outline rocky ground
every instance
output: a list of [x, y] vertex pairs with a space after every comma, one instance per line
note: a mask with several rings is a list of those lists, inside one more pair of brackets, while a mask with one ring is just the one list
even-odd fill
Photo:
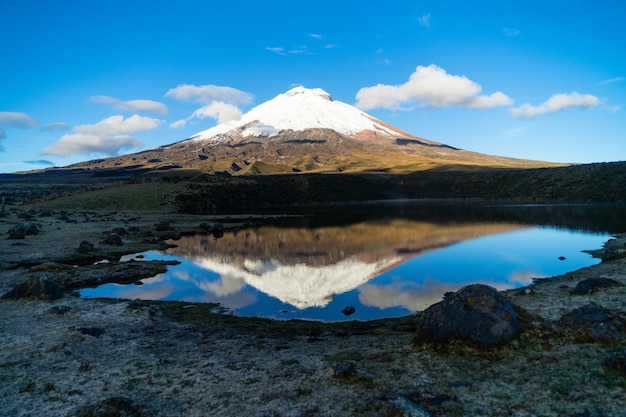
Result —
[[[83, 300], [71, 295], [72, 288], [113, 280], [132, 283], [168, 265], [142, 262], [140, 267], [116, 262], [119, 256], [166, 245], [165, 240], [182, 233], [219, 232], [213, 219], [155, 212], [70, 212], [13, 210], [0, 219], [0, 296], [0, 362], [0, 415], [25, 416], [405, 416], [626, 416], [626, 258], [622, 258], [626, 237], [613, 239], [596, 255], [607, 258], [603, 263], [555, 278], [539, 280], [529, 287], [502, 294], [520, 314], [524, 330], [497, 344], [445, 339], [434, 342], [423, 335], [416, 339], [416, 329], [424, 327], [426, 313], [400, 319], [335, 324], [238, 318], [225, 313], [216, 305], [157, 302]], [[248, 219], [219, 219], [226, 226]], [[468, 303], [478, 303], [481, 310], [485, 303], [474, 298]]]

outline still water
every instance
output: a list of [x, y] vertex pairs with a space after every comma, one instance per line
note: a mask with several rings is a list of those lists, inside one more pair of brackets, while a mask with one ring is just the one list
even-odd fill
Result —
[[[301, 216], [280, 219], [261, 225], [227, 232], [219, 240], [209, 236], [189, 236], [176, 241], [177, 247], [163, 252], [152, 251], [142, 254], [145, 260], [161, 259], [181, 261], [166, 273], [143, 281], [141, 286], [109, 284], [81, 290], [80, 295], [87, 298], [97, 297], [219, 303], [237, 315], [292, 319], [306, 319], [330, 321], [351, 320], [366, 320], [407, 315], [440, 301], [444, 293], [472, 283], [484, 283], [500, 289], [516, 288], [532, 283], [533, 279], [555, 276], [600, 262], [582, 250], [597, 249], [615, 233], [626, 231], [626, 207], [619, 205], [522, 205], [425, 201], [397, 201], [393, 202], [318, 207], [314, 209], [290, 209]], [[347, 307], [354, 307], [354, 313], [346, 316], [342, 311]]]

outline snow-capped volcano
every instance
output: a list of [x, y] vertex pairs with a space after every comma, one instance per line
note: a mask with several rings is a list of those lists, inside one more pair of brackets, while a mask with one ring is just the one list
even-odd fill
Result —
[[218, 125], [194, 135], [192, 139], [215, 139], [226, 133], [239, 130], [239, 134], [244, 137], [273, 137], [286, 130], [303, 131], [310, 129], [330, 129], [344, 135], [355, 134], [367, 130], [383, 132], [390, 135], [407, 134], [396, 130], [361, 111], [355, 107], [339, 101], [334, 101], [328, 93], [319, 88], [308, 89], [303, 87], [296, 87], [254, 108], [237, 120]]
[[200, 132], [181, 142], [133, 154], [75, 164], [71, 168], [101, 169], [182, 170], [208, 174], [231, 175], [263, 174], [365, 172], [403, 173], [435, 169], [458, 170], [481, 168], [521, 168], [544, 167], [554, 165], [548, 163], [493, 156], [462, 150], [407, 133], [367, 114], [355, 107], [331, 98], [330, 94], [319, 88], [296, 87], [252, 109], [237, 120], [224, 123]]

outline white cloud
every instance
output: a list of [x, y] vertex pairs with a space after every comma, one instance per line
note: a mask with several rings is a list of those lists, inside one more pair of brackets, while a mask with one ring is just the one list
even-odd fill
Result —
[[323, 40], [324, 38], [323, 36], [319, 34], [318, 34], [313, 33], [309, 34], [309, 37], [319, 40]]
[[583, 95], [576, 92], [574, 92], [567, 94], [556, 94], [552, 96], [546, 101], [537, 106], [533, 106], [529, 102], [517, 107], [509, 110], [514, 117], [527, 118], [558, 111], [570, 107], [582, 107], [587, 108], [599, 105], [601, 102], [599, 98], [595, 96], [587, 94]]
[[400, 85], [387, 85], [381, 84], [371, 87], [364, 87], [356, 93], [357, 102], [356, 106], [363, 109], [384, 108], [395, 110], [407, 110], [417, 106], [428, 107], [449, 107], [486, 108], [511, 105], [513, 100], [501, 92], [497, 92], [490, 95], [479, 95], [482, 89], [480, 85], [464, 76], [460, 76], [448, 74], [445, 70], [431, 63], [428, 67], [418, 66], [415, 72], [411, 74], [407, 82]]
[[514, 28], [505, 27], [503, 30], [503, 34], [508, 37], [514, 37], [519, 35], [521, 30]]
[[92, 125], [83, 125], [75, 127], [73, 133], [65, 135], [44, 150], [41, 154], [48, 155], [66, 156], [73, 154], [85, 154], [94, 153], [112, 155], [116, 154], [121, 150], [137, 147], [142, 143], [140, 139], [132, 137], [134, 133], [156, 129], [162, 122], [161, 120], [137, 115], [131, 116], [125, 119], [120, 115], [116, 115], [104, 119]]
[[63, 130], [69, 129], [69, 125], [67, 123], [61, 122], [55, 122], [57, 123], [52, 123], [45, 126], [40, 130], [44, 131]]
[[605, 85], [620, 82], [624, 81], [626, 79], [623, 77], [616, 77], [610, 79], [604, 80], [599, 83], [601, 85]]
[[235, 106], [222, 102], [216, 101], [197, 110], [192, 114], [191, 118], [203, 119], [208, 117], [217, 119], [220, 124], [239, 119], [241, 118], [242, 112]]
[[196, 85], [183, 84], [169, 90], [165, 95], [167, 97], [172, 97], [178, 100], [185, 101], [193, 101], [202, 104], [209, 104], [215, 101], [220, 101], [228, 104], [237, 105], [250, 104], [253, 99], [253, 95], [249, 93], [230, 87], [225, 86], [207, 85], [196, 86]]
[[147, 111], [164, 115], [168, 113], [168, 109], [165, 104], [151, 100], [140, 99], [125, 101], [112, 97], [100, 95], [90, 97], [90, 101], [96, 103], [105, 104], [109, 104], [118, 109], [134, 112], [141, 111]]
[[237, 106], [251, 103], [254, 95], [231, 87], [224, 86], [208, 85], [197, 86], [185, 84], [169, 90], [166, 94], [179, 100], [192, 101], [205, 105], [194, 111], [191, 116], [177, 121], [170, 124], [170, 128], [184, 128], [188, 122], [194, 119], [203, 119], [207, 117], [217, 119], [220, 124], [230, 121], [240, 119], [242, 112]]
[[39, 125], [38, 121], [32, 117], [24, 113], [18, 112], [0, 112], [0, 125], [15, 127], [24, 127], [26, 128], [35, 127]]
[[421, 26], [428, 27], [428, 29], [431, 25], [431, 14], [425, 14], [417, 18], [418, 22]]
[[186, 126], [187, 120], [185, 119], [181, 119], [179, 120], [178, 120], [169, 124], [169, 127], [172, 128], [183, 128]]
[[266, 47], [265, 49], [279, 55], [286, 55], [284, 47]]

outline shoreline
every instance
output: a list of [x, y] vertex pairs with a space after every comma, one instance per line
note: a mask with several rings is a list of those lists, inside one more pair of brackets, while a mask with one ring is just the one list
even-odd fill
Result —
[[[102, 410], [115, 409], [124, 415], [153, 416], [254, 415], [267, 416], [419, 415], [452, 416], [474, 415], [619, 416], [626, 407], [626, 377], [602, 365], [611, 354], [625, 350], [626, 296], [626, 258], [620, 258], [551, 278], [537, 280], [523, 290], [504, 291], [506, 297], [535, 316], [537, 325], [507, 345], [484, 348], [454, 342], [446, 346], [414, 346], [412, 342], [419, 315], [368, 322], [327, 323], [243, 318], [223, 314], [216, 305], [168, 302], [80, 299], [67, 294], [51, 301], [34, 299], [0, 300], [0, 380], [0, 414], [22, 416], [43, 415], [66, 416], [106, 415]], [[69, 288], [90, 271], [91, 279], [100, 279], [111, 271], [83, 265], [72, 269], [58, 268], [58, 261], [75, 255], [83, 239], [94, 243], [95, 256], [116, 256], [123, 252], [136, 253], [158, 245], [173, 234], [197, 229], [202, 217], [157, 211], [66, 212], [67, 221], [51, 217], [37, 218], [42, 233], [19, 240], [2, 240], [0, 294], [4, 294], [32, 276], [44, 275]], [[556, 324], [562, 315], [591, 302], [601, 305], [621, 323], [619, 340], [615, 343], [581, 342]], [[136, 243], [126, 236], [121, 247], [100, 243], [114, 227], [137, 227], [141, 231], [169, 221], [177, 229], [157, 231]], [[616, 279], [621, 285], [583, 295], [570, 294], [578, 282], [595, 276]], [[0, 236], [15, 224], [30, 221], [11, 216], [0, 221]], [[604, 246], [625, 248], [626, 236], [621, 235]]]

